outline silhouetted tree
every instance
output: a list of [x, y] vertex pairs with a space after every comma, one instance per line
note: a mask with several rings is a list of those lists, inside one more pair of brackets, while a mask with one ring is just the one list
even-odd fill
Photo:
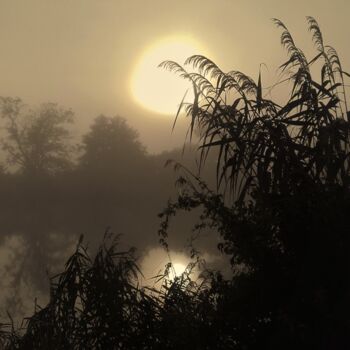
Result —
[[135, 163], [141, 158], [145, 156], [145, 149], [138, 139], [138, 132], [126, 124], [126, 120], [120, 117], [108, 117], [101, 115], [95, 119], [90, 131], [83, 138], [82, 146], [83, 154], [80, 159], [81, 167], [86, 168], [95, 169], [95, 171], [116, 170], [125, 169], [131, 164]]
[[33, 109], [28, 108], [19, 98], [6, 98], [0, 98], [0, 114], [4, 128], [4, 137], [1, 141], [1, 145], [7, 156], [7, 165], [11, 171], [1, 175], [0, 187], [1, 199], [0, 203], [1, 213], [2, 240], [14, 234], [23, 245], [23, 251], [20, 256], [16, 256], [16, 266], [7, 269], [12, 272], [9, 283], [13, 291], [13, 297], [6, 306], [10, 310], [18, 313], [21, 309], [21, 304], [16, 296], [21, 285], [29, 285], [42, 290], [46, 290], [45, 281], [45, 270], [40, 267], [50, 265], [53, 255], [49, 252], [52, 248], [50, 233], [60, 228], [57, 221], [62, 212], [58, 215], [57, 206], [63, 195], [59, 190], [59, 175], [71, 168], [70, 154], [71, 150], [70, 142], [70, 133], [66, 126], [72, 123], [73, 113], [52, 103], [42, 104], [39, 108]]
[[[81, 193], [80, 199], [84, 198], [86, 205], [85, 210], [89, 210], [91, 220], [97, 222], [98, 218], [101, 220], [100, 227], [107, 224], [111, 224], [119, 216], [119, 222], [128, 221], [127, 217], [134, 214], [141, 218], [153, 206], [151, 205], [147, 209], [142, 206], [139, 198], [149, 197], [149, 186], [148, 182], [152, 177], [153, 171], [151, 162], [144, 147], [139, 140], [137, 131], [130, 127], [122, 117], [108, 117], [100, 114], [94, 121], [89, 132], [83, 136], [81, 151], [82, 155], [79, 161], [76, 174], [77, 183], [75, 189]], [[120, 218], [122, 212], [124, 212], [124, 218]], [[158, 210], [153, 209], [155, 215]]]
[[18, 168], [23, 172], [29, 174], [35, 174], [44, 173], [49, 174], [56, 173], [65, 169], [70, 165], [69, 155], [70, 149], [68, 141], [70, 134], [66, 127], [67, 124], [72, 123], [73, 119], [73, 115], [72, 111], [63, 109], [52, 103], [42, 104], [37, 110], [28, 110], [19, 98], [11, 98], [1, 98], [0, 105], [2, 118], [5, 122], [6, 137], [2, 142], [2, 147], [6, 152], [9, 165], [13, 165]]

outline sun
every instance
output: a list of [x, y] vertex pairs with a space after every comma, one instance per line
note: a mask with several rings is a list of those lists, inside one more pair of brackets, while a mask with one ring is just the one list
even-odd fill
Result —
[[175, 276], [179, 276], [183, 274], [184, 273], [186, 269], [186, 265], [182, 263], [178, 262], [174, 263], [173, 262], [173, 266], [172, 264], [175, 274]]
[[205, 55], [205, 51], [197, 41], [189, 37], [183, 36], [174, 36], [161, 39], [146, 49], [141, 55], [135, 67], [130, 80], [130, 88], [133, 98], [143, 107], [155, 113], [163, 115], [172, 115], [176, 114], [179, 104], [188, 89], [187, 100], [191, 102], [191, 87], [189, 83], [174, 73], [162, 68], [158, 67], [161, 62], [168, 60], [174, 61], [182, 65], [187, 58], [193, 55], [198, 54]]
[[178, 261], [174, 262], [172, 262], [172, 265], [167, 278], [171, 281], [174, 281], [176, 277], [181, 277], [181, 276], [185, 271], [187, 267], [188, 266], [183, 263]]
[[[144, 279], [144, 283], [149, 285], [153, 285], [157, 279], [161, 284], [163, 280], [162, 279], [158, 280], [159, 276], [164, 275], [168, 266], [169, 262], [171, 262], [171, 268], [167, 272], [169, 273], [166, 277], [167, 280], [174, 281], [176, 277], [180, 277], [184, 273], [188, 266], [191, 261], [190, 257], [183, 253], [178, 251], [174, 251], [166, 252], [162, 247], [158, 247], [154, 248], [151, 248], [143, 258], [141, 262], [141, 271], [143, 272], [142, 277]], [[197, 271], [192, 271], [191, 276], [195, 278], [199, 275], [195, 272]]]

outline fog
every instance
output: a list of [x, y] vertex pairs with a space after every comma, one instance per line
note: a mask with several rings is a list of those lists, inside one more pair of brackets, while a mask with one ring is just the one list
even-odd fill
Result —
[[[264, 62], [263, 80], [273, 83], [279, 63], [284, 62], [285, 54], [279, 43], [279, 32], [269, 19], [276, 17], [285, 22], [305, 51], [312, 50], [305, 20], [306, 14], [317, 18], [327, 40], [336, 48], [343, 62], [349, 62], [348, 32], [344, 30], [350, 8], [348, 1], [281, 1], [189, 0], [185, 1], [87, 0], [64, 1], [30, 0], [0, 0], [0, 96], [22, 99], [16, 116], [14, 100], [1, 99], [1, 156], [3, 169], [0, 174], [1, 211], [0, 222], [0, 259], [2, 279], [1, 314], [7, 308], [13, 312], [27, 312], [28, 307], [20, 304], [21, 299], [47, 298], [48, 278], [58, 271], [82, 234], [93, 250], [101, 240], [107, 229], [119, 234], [121, 247], [135, 246], [149, 276], [162, 266], [165, 259], [160, 257], [157, 231], [160, 223], [158, 216], [169, 199], [178, 195], [174, 183], [177, 177], [172, 167], [163, 167], [167, 159], [176, 159], [196, 172], [196, 144], [186, 146], [184, 154], [181, 148], [186, 141], [187, 120], [181, 117], [172, 133], [177, 104], [169, 115], [154, 114], [137, 103], [130, 92], [130, 79], [136, 64], [144, 51], [157, 40], [169, 36], [188, 36], [197, 40], [207, 53], [224, 71], [240, 70], [256, 78], [259, 72], [259, 65]], [[172, 226], [169, 241], [174, 256], [188, 256], [188, 246], [195, 215], [182, 215]], [[205, 232], [196, 244], [207, 260], [215, 266], [221, 261], [216, 246], [220, 239], [213, 233]], [[209, 155], [207, 168], [202, 171], [202, 176], [215, 189], [215, 156]], [[147, 88], [163, 94], [167, 86], [159, 86], [150, 81]], [[50, 154], [51, 141], [56, 145]], [[50, 126], [57, 127], [52, 135]], [[11, 112], [3, 106], [12, 106]], [[158, 258], [149, 259], [151, 253]], [[49, 119], [49, 128], [44, 122]]]
[[[241, 70], [256, 79], [260, 63], [266, 63], [269, 69], [264, 71], [265, 81], [270, 74], [275, 79], [276, 68], [286, 56], [279, 44], [279, 32], [271, 22], [270, 18], [278, 18], [285, 22], [294, 35], [299, 45], [307, 50], [312, 50], [304, 16], [311, 15], [317, 19], [324, 33], [325, 40], [335, 46], [343, 62], [349, 61], [348, 35], [344, 29], [350, 4], [346, 0], [328, 1], [324, 0], [300, 1], [278, 1], [274, 0], [254, 1], [223, 0], [217, 1], [204, 0], [176, 1], [152, 1], [96, 0], [57, 1], [36, 0], [27, 1], [0, 0], [0, 40], [1, 44], [0, 73], [0, 96], [18, 96], [31, 105], [38, 105], [44, 102], [54, 102], [74, 110], [76, 117], [75, 132], [79, 135], [87, 131], [92, 120], [99, 114], [113, 115], [118, 114], [126, 118], [130, 124], [139, 131], [141, 140], [152, 153], [182, 145], [185, 125], [179, 126], [173, 136], [170, 132], [173, 116], [156, 115], [145, 110], [134, 101], [129, 90], [130, 78], [134, 68], [144, 50], [161, 38], [177, 35], [188, 36], [198, 41], [212, 59], [224, 70]], [[166, 86], [153, 86], [151, 81], [149, 88], [162, 92]], [[165, 57], [160, 60], [173, 59]]]

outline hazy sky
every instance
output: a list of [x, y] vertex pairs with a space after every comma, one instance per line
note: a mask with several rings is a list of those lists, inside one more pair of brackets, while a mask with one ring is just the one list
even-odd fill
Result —
[[[151, 152], [170, 148], [183, 142], [181, 127], [172, 137], [169, 130], [174, 116], [164, 116], [148, 111], [137, 103], [130, 92], [130, 80], [136, 65], [145, 51], [164, 37], [188, 37], [196, 41], [206, 54], [212, 58], [224, 70], [241, 70], [256, 78], [260, 63], [265, 62], [272, 73], [286, 56], [279, 44], [280, 30], [276, 29], [270, 19], [276, 17], [284, 21], [295, 37], [297, 44], [309, 51], [312, 47], [304, 16], [311, 15], [319, 21], [326, 42], [336, 47], [346, 69], [350, 58], [348, 17], [350, 12], [350, 2], [345, 0], [315, 0], [309, 1], [257, 0], [253, 1], [221, 0], [70, 0], [0, 0], [0, 96], [19, 96], [27, 103], [56, 102], [75, 111], [77, 131], [85, 131], [94, 117], [101, 113], [112, 115], [118, 114], [127, 118], [130, 124], [139, 130], [141, 138]], [[156, 81], [149, 81], [146, 88], [163, 94], [166, 86], [157, 86]]]

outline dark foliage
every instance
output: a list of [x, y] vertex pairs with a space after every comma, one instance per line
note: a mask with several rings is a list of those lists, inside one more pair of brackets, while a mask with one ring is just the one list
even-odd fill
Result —
[[[225, 280], [220, 273], [208, 273], [196, 282], [190, 280], [191, 267], [181, 276], [170, 282], [165, 276], [157, 276], [163, 283], [160, 289], [140, 288], [137, 281], [138, 271], [132, 251], [118, 253], [115, 240], [107, 244], [106, 239], [95, 258], [91, 259], [81, 241], [66, 265], [65, 271], [51, 280], [51, 296], [49, 304], [29, 318], [22, 334], [11, 325], [2, 325], [1, 341], [6, 349], [298, 349], [348, 349], [350, 345], [350, 275], [349, 240], [350, 225], [347, 215], [350, 209], [349, 168], [349, 114], [346, 102], [344, 77], [348, 75], [342, 68], [336, 51], [323, 43], [321, 32], [315, 20], [309, 16], [308, 23], [318, 54], [309, 61], [296, 45], [290, 33], [282, 22], [275, 20], [276, 25], [282, 29], [281, 41], [288, 54], [288, 60], [280, 67], [291, 90], [287, 103], [282, 106], [264, 97], [261, 74], [257, 82], [239, 71], [224, 73], [212, 61], [202, 56], [193, 56], [186, 61], [199, 71], [191, 74], [175, 62], [166, 62], [162, 65], [175, 71], [193, 83], [195, 101], [184, 107], [190, 119], [189, 135], [199, 129], [201, 164], [205, 163], [210, 151], [217, 149], [217, 191], [212, 191], [199, 177], [177, 164], [183, 174], [179, 179], [180, 194], [175, 202], [170, 202], [161, 215], [162, 221], [159, 232], [161, 241], [166, 247], [171, 218], [181, 211], [203, 210], [194, 231], [209, 227], [219, 232], [221, 239], [218, 248], [230, 257], [233, 277]], [[313, 78], [313, 67], [320, 68], [320, 82]]]
[[[195, 98], [194, 103], [183, 106], [191, 120], [189, 134], [198, 126], [201, 139], [200, 153], [204, 163], [209, 150], [218, 149], [217, 170], [218, 188], [223, 188], [223, 194], [219, 195], [208, 189], [205, 184], [184, 170], [186, 176], [182, 178], [183, 191], [176, 202], [170, 204], [163, 214], [164, 221], [160, 232], [162, 241], [166, 240], [169, 219], [180, 210], [192, 210], [199, 207], [203, 208], [201, 220], [194, 230], [199, 230], [206, 226], [217, 229], [223, 239], [218, 248], [230, 256], [235, 276], [228, 284], [231, 291], [224, 293], [227, 325], [232, 332], [238, 348], [299, 349], [303, 348], [326, 349], [344, 349], [350, 347], [349, 297], [350, 293], [349, 222], [347, 215], [350, 208], [349, 169], [350, 127], [345, 92], [344, 77], [350, 75], [343, 70], [336, 52], [332, 47], [324, 46], [321, 32], [315, 20], [308, 16], [309, 27], [318, 53], [310, 62], [297, 46], [284, 24], [278, 20], [273, 20], [282, 30], [281, 42], [288, 52], [288, 60], [280, 66], [284, 79], [291, 87], [290, 97], [284, 106], [263, 97], [261, 74], [257, 83], [241, 72], [224, 73], [211, 61], [202, 56], [192, 56], [186, 61], [200, 72], [188, 73], [174, 62], [163, 62], [163, 66], [175, 71], [193, 83]], [[320, 82], [315, 81], [312, 73], [313, 65], [321, 68]]]
[[107, 232], [103, 243], [93, 260], [91, 259], [81, 237], [75, 252], [66, 263], [64, 271], [51, 279], [50, 300], [45, 309], [37, 306], [35, 314], [25, 321], [22, 329], [15, 330], [13, 323], [1, 325], [0, 341], [4, 349], [139, 349], [162, 349], [197, 348], [197, 343], [202, 348], [210, 349], [217, 336], [211, 326], [213, 321], [209, 316], [214, 306], [207, 286], [203, 278], [201, 285], [190, 280], [192, 265], [180, 276], [172, 280], [168, 279], [169, 264], [164, 274], [156, 277], [162, 283], [160, 289], [141, 288], [138, 283], [139, 271], [132, 250], [121, 252], [117, 250], [117, 240], [114, 235]]
[[[175, 176], [170, 169], [163, 168], [166, 157], [181, 158], [181, 149], [168, 154], [152, 155], [147, 153], [137, 137], [137, 132], [128, 125], [123, 118], [115, 117], [99, 116], [95, 120], [90, 129], [83, 137], [79, 150], [79, 157], [73, 153], [68, 153], [68, 159], [77, 159], [61, 171], [45, 171], [30, 172], [19, 167], [11, 171], [0, 171], [0, 221], [1, 231], [0, 240], [1, 248], [11, 252], [1, 277], [4, 282], [3, 301], [0, 311], [0, 320], [6, 318], [6, 309], [16, 318], [25, 313], [29, 308], [27, 294], [23, 294], [23, 288], [27, 287], [34, 295], [38, 293], [47, 295], [48, 290], [47, 276], [57, 273], [72, 250], [80, 232], [84, 232], [92, 250], [97, 249], [101, 238], [100, 231], [108, 226], [116, 228], [126, 235], [121, 242], [140, 248], [140, 254], [157, 244], [158, 213], [170, 195], [174, 192], [173, 183]], [[26, 143], [28, 149], [37, 149], [35, 145], [30, 146], [31, 142]], [[184, 239], [184, 234], [178, 237], [179, 246]], [[59, 143], [65, 146], [65, 139], [59, 139]], [[31, 129], [31, 124], [29, 120], [26, 128]], [[7, 249], [9, 242], [15, 242]], [[23, 121], [20, 117], [19, 124]]]

